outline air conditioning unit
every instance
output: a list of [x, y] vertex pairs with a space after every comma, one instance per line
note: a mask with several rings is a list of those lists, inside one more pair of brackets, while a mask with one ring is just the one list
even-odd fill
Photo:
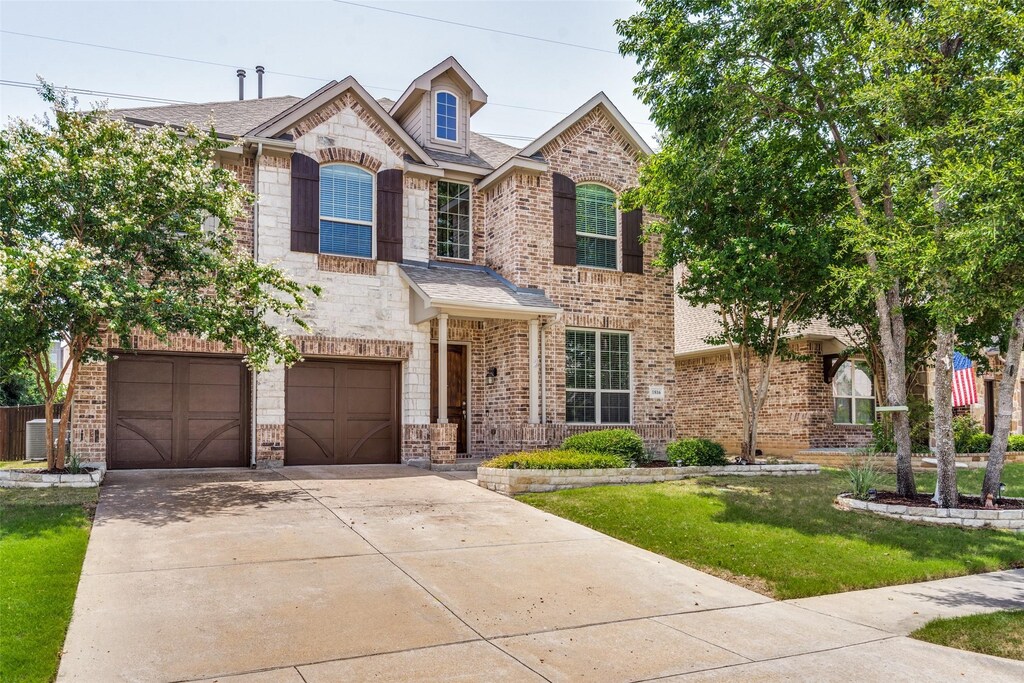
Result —
[[[27, 421], [26, 426], [26, 447], [25, 451], [27, 460], [42, 460], [46, 458], [46, 418], [40, 418]], [[60, 423], [60, 419], [54, 419], [53, 424], [54, 441], [56, 441]]]

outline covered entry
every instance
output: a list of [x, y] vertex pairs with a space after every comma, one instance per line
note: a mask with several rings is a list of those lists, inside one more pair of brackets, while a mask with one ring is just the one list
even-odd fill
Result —
[[400, 363], [362, 360], [340, 361], [304, 361], [287, 370], [286, 402], [285, 465], [364, 464], [399, 463], [400, 387]]
[[156, 354], [134, 355], [124, 354], [108, 364], [108, 463], [111, 468], [171, 468], [243, 466], [247, 465], [248, 407], [249, 373], [238, 357]]

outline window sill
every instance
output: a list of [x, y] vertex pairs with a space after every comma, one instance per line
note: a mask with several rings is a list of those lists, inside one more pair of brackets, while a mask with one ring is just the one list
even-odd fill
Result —
[[833, 426], [842, 427], [852, 427], [871, 428], [874, 423], [846, 423], [832, 422]]
[[367, 275], [376, 275], [377, 269], [377, 259], [320, 253], [317, 260], [317, 270], [327, 272]]

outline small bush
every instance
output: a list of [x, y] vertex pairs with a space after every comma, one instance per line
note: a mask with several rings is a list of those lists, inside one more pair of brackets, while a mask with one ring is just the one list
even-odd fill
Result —
[[863, 500], [868, 499], [870, 490], [878, 488], [886, 479], [885, 473], [879, 469], [873, 458], [869, 457], [860, 463], [848, 466], [845, 470], [851, 485], [853, 497]]
[[[973, 447], [980, 447], [981, 441], [975, 438], [979, 436], [985, 436], [981, 425], [969, 415], [962, 415], [953, 419], [952, 425], [954, 437], [954, 447], [956, 452], [960, 453], [983, 452], [969, 450]], [[987, 451], [987, 447], [983, 450]]]
[[1008, 436], [1008, 451], [1013, 452], [1020, 452], [1024, 451], [1024, 434], [1018, 434]]
[[966, 450], [960, 451], [958, 448], [957, 452], [972, 453], [986, 453], [990, 450], [992, 439], [991, 434], [982, 433], [972, 435], [966, 444]]
[[583, 452], [576, 450], [557, 449], [505, 454], [483, 462], [480, 466], [507, 469], [561, 469], [620, 468], [628, 466], [628, 461], [617, 455], [606, 453]]
[[719, 466], [728, 464], [725, 454], [725, 449], [721, 444], [707, 439], [692, 438], [680, 440], [667, 445], [667, 458], [670, 464], [685, 466]]
[[583, 432], [569, 437], [561, 445], [561, 449], [589, 453], [600, 453], [617, 455], [629, 462], [641, 463], [645, 461], [646, 455], [643, 441], [634, 430], [620, 428]]

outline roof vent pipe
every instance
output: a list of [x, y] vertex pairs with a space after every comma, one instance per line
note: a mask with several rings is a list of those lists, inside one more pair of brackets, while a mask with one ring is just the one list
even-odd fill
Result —
[[247, 72], [243, 69], [238, 69], [237, 72], [239, 92], [238, 97], [239, 101], [244, 100], [244, 80]]
[[258, 99], [263, 99], [263, 77], [265, 70], [263, 66], [256, 66], [255, 69], [258, 76]]

